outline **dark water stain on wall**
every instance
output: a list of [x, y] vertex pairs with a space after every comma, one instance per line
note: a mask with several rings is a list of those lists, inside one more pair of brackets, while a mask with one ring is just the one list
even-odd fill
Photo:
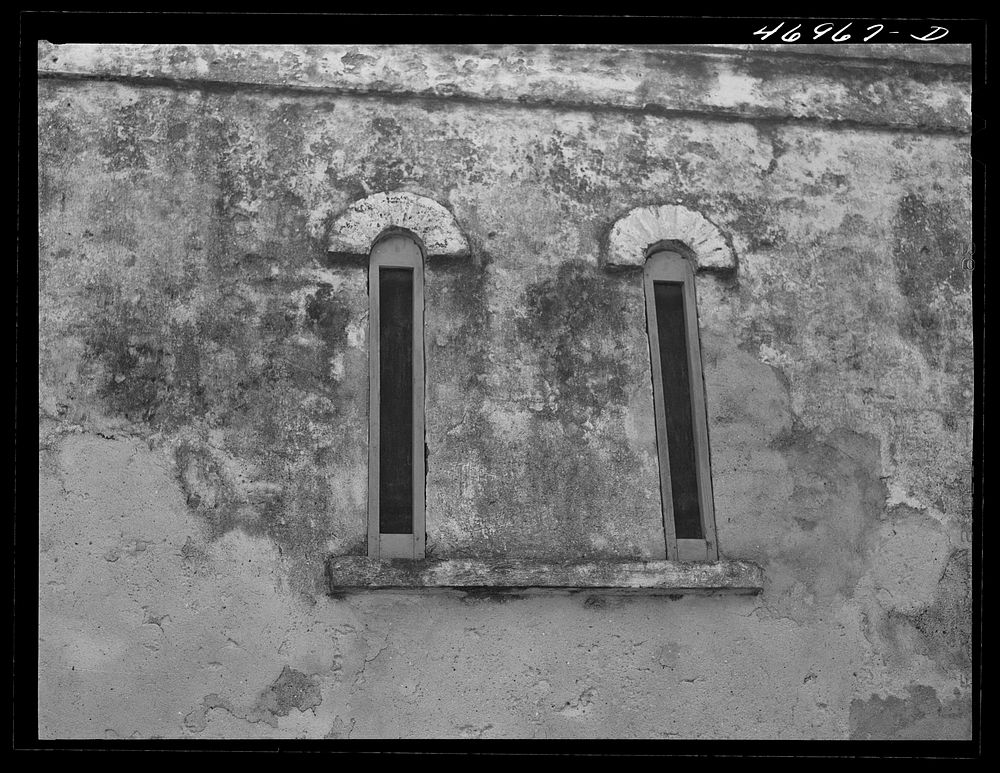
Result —
[[421, 141], [418, 123], [415, 114], [409, 111], [402, 111], [395, 117], [384, 115], [376, 115], [371, 120], [371, 135], [374, 139], [373, 148], [373, 155], [367, 158], [362, 168], [362, 179], [367, 180], [369, 190], [387, 191], [396, 189], [406, 182], [411, 182], [422, 176], [417, 174], [417, 163], [426, 155], [420, 151]]
[[629, 359], [620, 353], [628, 347], [624, 339], [628, 332], [626, 312], [631, 301], [622, 293], [620, 280], [600, 272], [590, 264], [572, 261], [561, 264], [555, 276], [530, 284], [525, 290], [522, 303], [528, 314], [517, 320], [517, 333], [539, 357], [542, 377], [560, 388], [560, 407], [542, 412], [549, 418], [559, 419], [561, 410], [578, 420], [585, 413], [596, 417], [609, 407], [622, 405], [627, 399], [627, 392], [637, 377]]
[[[489, 270], [455, 266], [445, 270], [432, 264], [428, 271], [427, 320], [428, 373], [433, 373], [428, 410], [442, 418], [430, 424], [429, 486], [442, 523], [449, 525], [444, 536], [449, 554], [467, 556], [507, 555], [570, 558], [585, 556], [649, 557], [657, 552], [649, 547], [642, 502], [637, 501], [633, 476], [642, 465], [619, 422], [634, 385], [634, 352], [629, 351], [631, 323], [619, 317], [626, 299], [617, 288], [621, 280], [610, 279], [588, 264], [564, 267], [518, 293], [517, 307], [526, 309], [527, 316], [498, 314]], [[508, 419], [527, 423], [516, 439], [500, 429]], [[438, 402], [437, 394], [451, 395], [457, 387], [464, 395], [460, 405]], [[609, 421], [598, 433], [593, 425], [610, 413]], [[439, 549], [431, 526], [428, 551]], [[537, 395], [551, 389], [550, 400], [537, 402]], [[523, 381], [518, 374], [535, 371], [539, 376]], [[488, 267], [494, 258], [483, 252], [479, 259]], [[640, 320], [644, 309], [640, 291], [638, 313]], [[615, 518], [606, 516], [614, 501]], [[648, 359], [644, 336], [638, 338]]]
[[98, 394], [107, 404], [111, 412], [137, 422], [154, 422], [158, 419], [167, 388], [166, 351], [161, 318], [162, 306], [154, 294], [138, 292], [126, 297], [122, 287], [109, 272], [94, 280], [84, 293], [92, 301], [94, 311], [84, 337], [86, 355], [99, 365], [103, 375], [97, 387]]
[[238, 496], [234, 485], [220, 462], [205, 445], [185, 440], [175, 448], [174, 457], [180, 487], [189, 508], [201, 515], [208, 528], [209, 536], [214, 539], [220, 537], [238, 525]]
[[[239, 525], [251, 533], [266, 534], [284, 549], [303, 555], [319, 549], [331, 533], [331, 518], [337, 509], [326, 474], [351, 456], [352, 437], [342, 431], [346, 408], [339, 395], [359, 393], [354, 381], [366, 374], [345, 373], [346, 381], [331, 376], [331, 363], [347, 355], [346, 329], [355, 314], [329, 285], [312, 286], [286, 282], [279, 292], [267, 298], [262, 307], [215, 321], [216, 345], [229, 350], [234, 361], [243, 363], [237, 373], [214, 374], [218, 400], [214, 411], [226, 428], [225, 452], [253, 471], [243, 487]], [[293, 297], [302, 297], [301, 306]]]
[[[46, 690], [70, 717], [50, 731], [80, 730], [72, 706], [102, 701], [115, 732], [298, 734], [322, 727], [370, 729], [404, 708], [391, 668], [370, 669], [351, 692], [349, 710], [320, 702], [345, 685], [302, 666], [307, 643], [329, 640], [330, 622], [343, 615], [361, 670], [379, 631], [395, 641], [427, 704], [456, 684], [469, 702], [421, 725], [430, 734], [489, 724], [454, 712], [506, 710], [494, 733], [653, 735], [665, 729], [682, 734], [838, 733], [848, 719], [841, 686], [857, 677], [849, 729], [856, 738], [968, 734], [968, 706], [951, 697], [970, 669], [968, 550], [952, 553], [937, 587], [915, 614], [889, 613], [889, 633], [867, 646], [850, 626], [858, 608], [878, 607], [865, 585], [889, 482], [918, 481], [910, 495], [944, 512], [949, 530], [968, 510], [968, 479], [948, 468], [948, 483], [922, 487], [913, 466], [944, 443], [961, 453], [969, 404], [953, 377], [972, 356], [950, 333], [967, 325], [967, 285], [954, 252], [968, 216], [962, 188], [964, 137], [833, 128], [795, 119], [798, 95], [788, 94], [789, 119], [716, 121], [707, 115], [502, 104], [494, 100], [404, 99], [377, 93], [408, 77], [432, 90], [436, 74], [418, 62], [363, 94], [187, 84], [195, 88], [52, 77], [39, 83], [40, 301], [40, 371], [49, 433], [119, 432], [136, 440], [135, 462], [89, 458], [105, 482], [127, 465], [130, 482], [154, 482], [165, 451], [188, 513], [134, 514], [136, 527], [167, 530], [156, 583], [148, 583], [149, 561], [160, 549], [96, 560], [95, 582], [79, 583], [77, 611], [66, 604], [49, 617], [50, 630], [83, 609], [108, 635], [128, 644], [126, 672], [157, 675], [163, 720], [133, 720], [97, 682], [59, 682], [69, 648], [53, 649]], [[401, 188], [449, 203], [472, 246], [471, 261], [427, 264], [428, 490], [452, 532], [427, 548], [442, 557], [473, 555], [607, 562], [654, 557], [648, 523], [662, 531], [651, 405], [641, 273], [602, 274], [599, 238], [632, 207], [678, 202], [709, 215], [748, 255], [730, 278], [699, 280], [706, 330], [728, 328], [704, 349], [707, 373], [724, 397], [708, 405], [718, 456], [726, 460], [724, 526], [739, 557], [766, 563], [769, 585], [758, 599], [600, 599], [579, 610], [556, 600], [453, 605], [430, 601], [299, 604], [328, 554], [364, 554], [368, 390], [363, 266], [327, 257], [323, 224], [363, 195]], [[682, 103], [720, 87], [719, 73], [750, 74], [767, 98], [802, 79], [792, 66], [741, 58], [601, 50], [569, 91], [586, 100], [590, 77], [626, 64], [639, 101]], [[190, 601], [232, 593], [249, 600], [243, 619], [216, 617], [205, 605], [186, 623], [189, 669], [163, 671], [86, 585], [133, 599], [151, 592], [175, 603], [176, 620], [196, 612]], [[257, 73], [304, 87], [346, 65], [355, 77], [392, 63], [380, 48], [326, 60], [323, 49], [280, 53]], [[580, 55], [466, 47], [454, 70], [496, 71], [500, 90], [555, 63], [561, 78]], [[515, 673], [522, 661], [545, 679], [552, 709], [588, 704], [566, 724], [509, 705], [510, 689], [483, 702], [483, 673]], [[878, 70], [900, 84], [829, 68], [864, 103], [860, 121], [878, 100], [905, 101], [907, 85], [960, 79], [902, 65]], [[649, 670], [672, 679], [717, 670], [720, 651], [748, 654], [733, 675], [749, 689], [724, 689], [702, 706], [669, 689], [650, 687]], [[102, 523], [94, 499], [58, 492], [59, 439], [51, 439], [39, 465], [53, 487], [66, 538], [79, 523]], [[257, 668], [247, 704], [234, 705], [235, 693], [190, 694], [190, 678], [230, 674]], [[908, 446], [886, 430], [925, 405], [942, 417]], [[201, 671], [227, 625], [259, 638], [251, 648], [220, 648], [221, 671]], [[208, 62], [223, 77], [244, 78], [261, 53]], [[166, 70], [203, 66], [181, 46], [165, 55]], [[823, 716], [788, 701], [803, 689], [815, 692]], [[766, 372], [764, 343], [780, 354], [784, 374]], [[671, 69], [678, 94], [665, 95], [657, 68]], [[462, 616], [488, 626], [473, 647]], [[771, 443], [804, 404], [809, 419]], [[930, 367], [902, 368], [919, 346]], [[274, 577], [254, 575], [262, 552]], [[886, 207], [889, 231], [868, 205]]]
[[134, 102], [117, 108], [99, 137], [97, 149], [105, 157], [109, 170], [116, 171], [148, 170], [149, 165], [144, 147], [144, 138], [148, 137], [153, 124], [149, 111], [151, 105], [148, 100], [138, 99]]
[[[322, 550], [325, 542], [333, 533], [329, 518], [335, 507], [328, 481], [321, 470], [312, 470], [298, 459], [285, 459], [265, 447], [258, 456], [246, 454], [232, 459], [226, 450], [215, 448], [202, 439], [187, 439], [177, 445], [174, 454], [178, 480], [187, 505], [205, 523], [209, 540], [215, 540], [237, 528], [251, 535], [270, 538], [282, 552], [287, 552], [294, 558], [301, 559]], [[252, 477], [233, 471], [247, 465], [258, 470]]]
[[787, 243], [787, 232], [781, 224], [784, 212], [783, 203], [766, 197], [738, 193], [720, 192], [713, 195], [712, 199], [718, 202], [715, 206], [721, 211], [732, 213], [728, 219], [734, 231], [743, 235], [746, 240], [748, 249], [753, 252], [772, 248]]
[[549, 169], [545, 183], [553, 189], [577, 201], [600, 207], [607, 207], [611, 199], [611, 190], [605, 182], [607, 175], [604, 152], [592, 146], [586, 137], [556, 130], [544, 144], [539, 143], [532, 149]]
[[[202, 518], [212, 539], [236, 528], [272, 538], [281, 548], [301, 555], [320, 549], [331, 533], [330, 516], [336, 509], [325, 474], [352, 442], [339, 431], [343, 407], [337, 399], [340, 382], [330, 376], [330, 361], [345, 352], [347, 325], [353, 315], [328, 286], [271, 278], [272, 262], [256, 255], [244, 255], [223, 283], [184, 302], [188, 321], [174, 322], [168, 317], [181, 304], [156, 280], [140, 291], [127, 291], [118, 272], [100, 273], [83, 291], [88, 310], [84, 372], [98, 379], [96, 394], [108, 415], [121, 417], [146, 431], [175, 431], [205, 422], [208, 426], [186, 436], [174, 452], [178, 475], [188, 506]], [[216, 426], [222, 439], [207, 443], [205, 430]], [[253, 286], [266, 285], [270, 293], [260, 300]], [[235, 479], [233, 470], [247, 470], [243, 479]]]
[[940, 202], [929, 203], [917, 194], [906, 194], [899, 202], [892, 223], [892, 256], [898, 271], [900, 290], [908, 302], [900, 332], [920, 347], [931, 364], [948, 366], [949, 354], [953, 349], [955, 327], [947, 305], [937, 301], [942, 294], [944, 300], [964, 289], [968, 280], [962, 267], [962, 261], [970, 241], [970, 235], [959, 230], [954, 224], [965, 221], [952, 208]]
[[350, 316], [350, 311], [337, 302], [331, 286], [327, 285], [321, 285], [314, 294], [309, 295], [306, 301], [305, 312], [310, 322], [310, 326], [323, 341], [329, 355], [342, 348], [346, 340], [346, 325]]
[[[768, 549], [780, 570], [776, 577], [788, 574], [792, 581], [801, 583], [815, 599], [811, 605], [793, 604], [787, 613], [795, 619], [811, 619], [838, 598], [851, 598], [857, 582], [865, 570], [869, 536], [883, 513], [887, 490], [880, 476], [880, 448], [877, 439], [842, 429], [827, 434], [796, 428], [772, 441], [771, 447], [784, 455], [794, 488], [785, 508], [789, 525], [780, 543]], [[775, 580], [788, 592], [788, 580]]]
[[851, 740], [929, 739], [967, 739], [971, 733], [971, 708], [967, 700], [955, 699], [942, 703], [933, 687], [917, 684], [905, 688], [910, 697], [904, 698], [890, 695], [884, 699], [874, 693], [868, 700], [856, 699], [851, 701], [849, 719]]
[[462, 378], [462, 388], [470, 391], [470, 400], [475, 404], [477, 397], [481, 403], [483, 387], [480, 377], [486, 370], [490, 346], [492, 321], [488, 306], [487, 267], [495, 258], [478, 242], [474, 242], [475, 263], [450, 265], [447, 261], [434, 260], [427, 267], [428, 277], [425, 281], [425, 307], [435, 308], [435, 314], [425, 314], [425, 334], [429, 346], [434, 344], [437, 336], [435, 326], [440, 319], [449, 322], [445, 345], [438, 354], [448, 359], [441, 364], [447, 376]]

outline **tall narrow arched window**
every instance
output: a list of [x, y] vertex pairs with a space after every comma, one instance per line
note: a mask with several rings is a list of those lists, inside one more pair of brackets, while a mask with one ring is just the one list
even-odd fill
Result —
[[650, 255], [645, 263], [644, 278], [648, 334], [651, 358], [657, 445], [660, 471], [661, 500], [668, 560], [718, 560], [711, 478], [704, 387], [698, 331], [694, 273], [689, 262], [676, 252], [661, 250]]
[[375, 558], [423, 558], [425, 549], [424, 366], [423, 328], [423, 250], [413, 238], [395, 232], [376, 240], [370, 254], [369, 277], [369, 356], [370, 391], [369, 412], [369, 489], [368, 554]]

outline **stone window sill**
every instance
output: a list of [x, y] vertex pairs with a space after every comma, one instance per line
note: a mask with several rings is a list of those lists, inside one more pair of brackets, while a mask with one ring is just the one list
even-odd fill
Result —
[[721, 594], [736, 595], [754, 595], [763, 589], [764, 573], [759, 565], [741, 560], [684, 563], [670, 561], [561, 563], [527, 560], [492, 559], [398, 560], [381, 561], [359, 556], [333, 556], [328, 559], [326, 570], [329, 593], [336, 596], [365, 591], [416, 591], [447, 590], [481, 594], [578, 592], [645, 595]]

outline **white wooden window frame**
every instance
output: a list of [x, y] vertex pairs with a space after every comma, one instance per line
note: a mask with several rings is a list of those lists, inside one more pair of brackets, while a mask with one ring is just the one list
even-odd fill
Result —
[[[700, 347], [694, 272], [690, 262], [675, 251], [653, 247], [649, 251], [644, 267], [644, 287], [646, 306], [646, 317], [654, 396], [654, 408], [660, 479], [661, 499], [667, 559], [679, 561], [718, 561], [718, 556], [710, 462], [705, 394]], [[665, 417], [665, 409], [654, 291], [654, 281], [681, 284], [684, 307], [689, 378], [699, 510], [701, 514], [703, 539], [678, 539], [676, 533]]]
[[[368, 328], [370, 389], [369, 398], [368, 556], [377, 559], [403, 558], [416, 560], [425, 558], [425, 524], [424, 381], [424, 258], [422, 246], [411, 236], [393, 230], [377, 238], [371, 249], [369, 263], [369, 324]], [[413, 368], [413, 428], [412, 447], [413, 532], [409, 534], [386, 534], [380, 533], [380, 312], [380, 268], [408, 268], [413, 270]]]

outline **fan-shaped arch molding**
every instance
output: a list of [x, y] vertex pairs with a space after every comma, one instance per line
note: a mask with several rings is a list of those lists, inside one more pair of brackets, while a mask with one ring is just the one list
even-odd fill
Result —
[[395, 228], [405, 229], [419, 238], [428, 257], [436, 256], [454, 258], [469, 257], [469, 243], [451, 212], [436, 200], [406, 192], [380, 192], [354, 202], [334, 221], [328, 246], [329, 252], [350, 255], [368, 255], [377, 238], [388, 229]]
[[687, 248], [682, 250], [698, 270], [733, 271], [737, 266], [735, 253], [720, 230], [702, 214], [681, 205], [656, 205], [635, 208], [614, 223], [610, 233], [605, 265], [610, 268], [642, 267], [652, 247], [659, 245], [680, 246]]

